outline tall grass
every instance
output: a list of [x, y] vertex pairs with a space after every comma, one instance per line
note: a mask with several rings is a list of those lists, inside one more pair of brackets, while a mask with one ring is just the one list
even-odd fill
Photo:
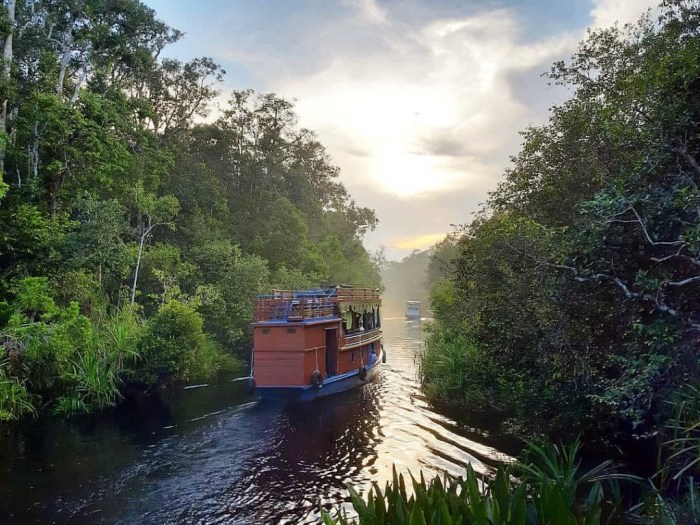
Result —
[[131, 308], [123, 308], [110, 315], [100, 328], [101, 338], [101, 346], [104, 352], [110, 359], [114, 360], [120, 370], [125, 363], [137, 361], [140, 357], [138, 350], [138, 344], [142, 329], [143, 323]]
[[673, 409], [673, 415], [666, 423], [666, 439], [660, 448], [659, 475], [661, 487], [670, 484], [680, 484], [687, 476], [700, 474], [700, 391], [696, 386], [688, 385], [679, 395], [678, 399], [670, 402]]
[[121, 396], [120, 389], [124, 367], [139, 360], [138, 345], [142, 324], [138, 317], [129, 309], [124, 308], [115, 312], [96, 328], [96, 335], [91, 344], [86, 344], [84, 350], [76, 355], [71, 363], [71, 370], [63, 374], [61, 380], [67, 387], [63, 395], [58, 398], [54, 407], [54, 412], [63, 415], [97, 412], [102, 411], [114, 405]]
[[71, 383], [68, 394], [59, 398], [54, 411], [65, 415], [79, 413], [98, 412], [114, 405], [120, 396], [119, 389], [119, 368], [116, 362], [95, 349], [80, 353], [74, 364], [73, 372], [65, 379]]
[[669, 402], [673, 414], [666, 422], [658, 458], [658, 472], [650, 482], [649, 495], [633, 509], [637, 515], [645, 517], [660, 525], [687, 525], [700, 523], [700, 389], [692, 385], [686, 385], [677, 398]]
[[17, 378], [8, 376], [4, 368], [4, 364], [0, 362], [0, 421], [6, 421], [15, 420], [27, 415], [36, 415], [36, 410], [34, 403], [36, 396], [31, 395], [27, 390], [24, 382]]
[[452, 334], [448, 336], [438, 329], [431, 332], [426, 342], [426, 346], [421, 358], [421, 373], [423, 388], [427, 396], [435, 402], [461, 406], [468, 406], [472, 409], [492, 405], [496, 397], [495, 387], [489, 364], [489, 360], [478, 351], [478, 347], [466, 337]]

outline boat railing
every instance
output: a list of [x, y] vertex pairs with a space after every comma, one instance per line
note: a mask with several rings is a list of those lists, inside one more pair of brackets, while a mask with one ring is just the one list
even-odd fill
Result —
[[302, 321], [308, 319], [331, 317], [337, 314], [336, 309], [336, 302], [327, 298], [311, 297], [301, 297], [296, 299], [290, 298], [261, 298], [256, 301], [254, 316], [255, 322], [270, 321]]
[[381, 335], [381, 328], [375, 328], [370, 330], [369, 330], [352, 334], [346, 334], [344, 338], [344, 347], [351, 347], [375, 340]]
[[379, 304], [381, 299], [377, 288], [337, 286], [339, 287], [300, 291], [282, 290], [274, 290], [271, 294], [258, 296], [255, 305], [254, 322], [275, 321], [301, 321], [309, 319], [339, 316], [340, 312], [338, 305], [342, 303], [371, 304]]
[[347, 288], [339, 287], [337, 290], [337, 295], [339, 302], [373, 303], [380, 301], [380, 294], [378, 288], [358, 287]]

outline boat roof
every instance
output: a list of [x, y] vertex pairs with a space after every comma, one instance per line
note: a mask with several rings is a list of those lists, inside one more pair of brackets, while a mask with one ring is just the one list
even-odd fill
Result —
[[303, 290], [274, 290], [269, 294], [258, 295], [256, 299], [254, 319], [255, 323], [282, 322], [315, 322], [322, 319], [338, 319], [342, 310], [350, 308], [371, 308], [382, 304], [378, 288], [355, 285], [339, 285], [337, 286]]

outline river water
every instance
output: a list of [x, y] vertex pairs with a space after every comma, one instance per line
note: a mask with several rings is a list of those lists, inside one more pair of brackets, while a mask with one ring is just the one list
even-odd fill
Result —
[[373, 481], [382, 485], [390, 478], [393, 464], [400, 471], [461, 474], [468, 463], [481, 473], [510, 458], [498, 450], [498, 439], [481, 430], [462, 425], [433, 410], [420, 394], [417, 356], [425, 339], [421, 325], [400, 318], [383, 320], [384, 344], [388, 359], [377, 379], [360, 389], [301, 405], [254, 402], [247, 397], [245, 383], [229, 381], [171, 392], [151, 407], [124, 407], [111, 417], [67, 422], [50, 418], [38, 420], [0, 436], [0, 523], [117, 523], [128, 524], [199, 523], [264, 524], [316, 522], [320, 505], [330, 509], [347, 504], [346, 482], [365, 492]]

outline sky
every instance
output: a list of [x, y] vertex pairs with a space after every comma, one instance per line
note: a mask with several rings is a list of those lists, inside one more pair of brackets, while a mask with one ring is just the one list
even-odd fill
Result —
[[359, 205], [375, 209], [379, 226], [364, 239], [368, 250], [384, 247], [387, 258], [398, 260], [413, 251], [426, 249], [459, 225], [468, 223], [498, 183], [521, 143], [520, 130], [547, 122], [549, 108], [571, 95], [562, 88], [550, 87], [541, 75], [556, 60], [569, 58], [588, 28], [636, 21], [644, 11], [659, 3], [655, 0], [199, 0], [145, 0], [166, 23], [185, 32], [185, 37], [164, 54], [184, 59], [210, 55], [228, 72], [222, 90], [222, 102], [230, 90], [251, 88], [261, 92], [273, 92], [295, 101], [300, 126], [314, 130], [341, 171], [341, 180]]

